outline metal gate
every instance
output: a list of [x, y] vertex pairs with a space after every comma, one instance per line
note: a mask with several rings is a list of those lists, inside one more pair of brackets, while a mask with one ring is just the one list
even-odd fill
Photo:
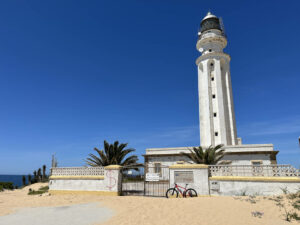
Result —
[[130, 195], [147, 196], [164, 197], [166, 192], [169, 187], [169, 167], [165, 166], [157, 165], [150, 165], [145, 166], [125, 167], [122, 170], [122, 184], [121, 191], [122, 195]]

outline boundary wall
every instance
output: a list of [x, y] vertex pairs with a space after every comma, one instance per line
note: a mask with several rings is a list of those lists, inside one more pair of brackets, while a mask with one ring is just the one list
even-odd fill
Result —
[[91, 194], [102, 195], [115, 196], [120, 195], [121, 185], [121, 166], [117, 165], [110, 165], [105, 167], [96, 167], [66, 168], [52, 168], [51, 175], [49, 178], [49, 193], [54, 194]]
[[230, 195], [228, 196], [237, 195], [276, 195], [283, 194], [284, 189], [291, 193], [297, 192], [300, 188], [300, 178], [294, 177], [257, 177], [219, 176], [214, 176], [209, 178], [210, 192], [211, 195]]
[[[189, 188], [193, 188], [197, 191], [198, 196], [215, 195], [271, 195], [282, 194], [284, 189], [292, 193], [300, 190], [300, 175], [299, 171], [288, 165], [248, 166], [230, 166], [195, 164], [184, 164], [178, 161], [178, 164], [169, 166], [170, 178], [169, 177], [170, 187], [173, 187], [175, 182], [184, 188], [187, 183]], [[110, 165], [105, 167], [51, 168], [51, 175], [49, 178], [49, 192], [52, 194], [90, 194], [116, 196], [121, 194], [122, 177], [121, 172], [122, 167], [117, 165]]]
[[193, 183], [190, 183], [188, 187], [194, 188], [197, 192], [198, 196], [209, 195], [228, 195], [232, 196], [237, 195], [275, 195], [282, 194], [284, 189], [292, 193], [300, 190], [300, 176], [299, 171], [288, 165], [260, 166], [232, 166], [228, 165], [224, 166], [212, 166], [201, 164], [182, 164], [180, 163], [170, 166], [170, 185], [172, 188], [175, 182], [184, 187], [186, 183], [180, 183], [176, 182], [176, 172], [178, 175], [180, 171], [192, 172], [193, 176]]

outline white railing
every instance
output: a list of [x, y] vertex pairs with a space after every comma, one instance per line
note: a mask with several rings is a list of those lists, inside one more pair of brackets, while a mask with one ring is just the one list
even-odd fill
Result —
[[51, 176], [104, 176], [104, 167], [54, 167], [56, 168], [51, 168]]
[[241, 176], [254, 177], [258, 176], [271, 177], [300, 177], [300, 172], [296, 169], [290, 165], [261, 165], [257, 166], [249, 165], [212, 165], [210, 166], [209, 167], [209, 172], [210, 176]]

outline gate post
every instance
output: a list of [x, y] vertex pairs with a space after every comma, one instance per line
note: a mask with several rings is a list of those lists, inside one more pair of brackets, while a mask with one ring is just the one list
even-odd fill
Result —
[[122, 166], [118, 165], [110, 165], [105, 167], [104, 180], [105, 187], [108, 192], [111, 192], [111, 195], [119, 195], [121, 194], [122, 176], [121, 172]]
[[188, 183], [190, 188], [194, 188], [197, 192], [198, 196], [201, 195], [209, 195], [209, 191], [208, 172], [208, 165], [202, 164], [177, 164], [169, 166], [170, 170], [170, 185], [172, 188], [175, 182], [182, 186], [183, 186], [187, 183]]

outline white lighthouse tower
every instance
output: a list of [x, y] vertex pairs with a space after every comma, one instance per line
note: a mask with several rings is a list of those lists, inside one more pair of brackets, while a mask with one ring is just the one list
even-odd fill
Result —
[[223, 26], [219, 18], [209, 12], [200, 23], [200, 32], [198, 33], [197, 50], [202, 54], [196, 61], [198, 69], [198, 82], [199, 100], [200, 122], [200, 136], [201, 146], [206, 146], [222, 144], [228, 146], [233, 145], [237, 145], [237, 137], [236, 126], [232, 93], [232, 89], [230, 73], [230, 56], [222, 51], [227, 46], [227, 40], [225, 35]]
[[[277, 164], [276, 157], [278, 151], [274, 151], [274, 144], [242, 144], [241, 139], [237, 137], [236, 125], [234, 111], [230, 73], [230, 56], [222, 51], [227, 46], [227, 40], [222, 23], [219, 18], [209, 12], [203, 19], [200, 26], [200, 31], [198, 35], [197, 48], [202, 55], [196, 61], [198, 69], [199, 108], [200, 108], [200, 143], [202, 147], [215, 146], [219, 144], [224, 144], [224, 157], [217, 163], [229, 165], [264, 165]], [[146, 165], [162, 165], [169, 166], [175, 164], [179, 161], [184, 161], [189, 163], [193, 163], [190, 159], [182, 157], [182, 153], [190, 153], [192, 147], [173, 147], [171, 148], [152, 148], [146, 149], [145, 162]]]

